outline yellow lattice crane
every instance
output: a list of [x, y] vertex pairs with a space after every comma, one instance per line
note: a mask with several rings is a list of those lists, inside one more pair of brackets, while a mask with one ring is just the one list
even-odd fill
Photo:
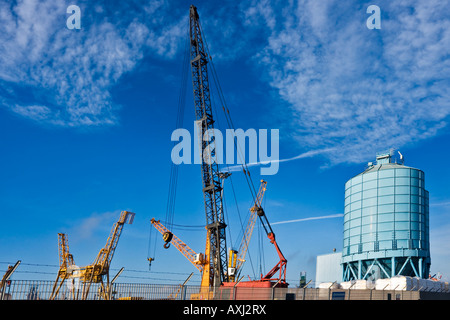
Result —
[[264, 195], [266, 188], [267, 182], [261, 179], [261, 183], [254, 205], [250, 209], [250, 216], [238, 250], [230, 249], [229, 256], [229, 269], [228, 271], [230, 282], [234, 282], [240, 273], [242, 266], [245, 261], [245, 258], [253, 231], [257, 216], [262, 214], [263, 210], [261, 206]]
[[[107, 241], [105, 247], [100, 250], [93, 264], [87, 266], [83, 269], [81, 280], [87, 285], [83, 287], [83, 299], [86, 299], [88, 294], [91, 283], [101, 283], [100, 294], [106, 301], [110, 299], [109, 267], [124, 225], [125, 223], [132, 224], [135, 213], [126, 211], [122, 211], [119, 219], [113, 226]], [[104, 280], [106, 280], [106, 288], [105, 285]]]
[[[73, 264], [73, 258], [69, 253], [67, 239], [66, 237], [60, 236], [60, 270], [50, 299], [55, 299], [61, 286], [65, 279], [71, 278], [72, 279], [78, 278], [82, 283], [82, 295], [81, 299], [86, 300], [92, 283], [100, 283], [99, 296], [106, 300], [111, 298], [110, 292], [109, 269], [112, 259], [125, 223], [132, 224], [135, 213], [126, 211], [122, 211], [118, 221], [113, 226], [105, 246], [99, 252], [93, 264], [83, 267], [78, 267]], [[58, 280], [62, 280], [57, 290], [55, 290]], [[72, 269], [69, 265], [73, 265]]]
[[[51, 301], [57, 296], [61, 287], [66, 280], [70, 278], [73, 279], [72, 275], [74, 270], [73, 268], [75, 265], [73, 255], [69, 253], [69, 249], [68, 238], [66, 234], [62, 233], [58, 233], [59, 260], [59, 269], [57, 277], [53, 286], [52, 292], [50, 298]], [[75, 290], [75, 286], [72, 286], [72, 289]], [[72, 293], [74, 297], [75, 295], [74, 290]]]
[[15, 264], [14, 266], [10, 265], [9, 265], [7, 270], [3, 276], [1, 281], [0, 282], [0, 300], [3, 300], [5, 295], [5, 289], [9, 280], [9, 279], [14, 272], [20, 264], [22, 260], [18, 260]]

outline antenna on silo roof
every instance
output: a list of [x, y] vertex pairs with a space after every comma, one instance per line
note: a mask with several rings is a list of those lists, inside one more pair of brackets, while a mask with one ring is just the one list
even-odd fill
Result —
[[398, 151], [398, 154], [400, 155], [400, 159], [402, 166], [404, 163], [404, 157], [400, 151]]

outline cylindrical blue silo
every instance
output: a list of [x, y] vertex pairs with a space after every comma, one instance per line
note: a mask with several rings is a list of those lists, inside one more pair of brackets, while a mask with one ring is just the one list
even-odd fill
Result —
[[398, 275], [423, 277], [428, 279], [430, 267], [429, 228], [429, 200], [428, 192], [425, 188], [424, 172], [401, 164], [393, 163], [391, 152], [377, 155], [377, 164], [369, 163], [367, 170], [346, 181], [345, 188], [344, 239], [342, 256], [343, 276], [343, 281], [358, 279], [373, 280], [381, 278], [388, 278]]

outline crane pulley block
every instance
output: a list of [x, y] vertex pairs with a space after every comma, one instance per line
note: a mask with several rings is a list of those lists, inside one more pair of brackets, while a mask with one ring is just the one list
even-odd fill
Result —
[[168, 231], [164, 233], [163, 236], [163, 240], [167, 243], [171, 241], [173, 237], [173, 233], [172, 233]]

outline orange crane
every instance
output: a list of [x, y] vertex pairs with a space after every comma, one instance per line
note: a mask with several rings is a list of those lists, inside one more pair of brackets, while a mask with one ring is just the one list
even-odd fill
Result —
[[174, 234], [167, 229], [160, 221], [153, 218], [151, 220], [151, 224], [163, 235], [163, 239], [165, 243], [163, 247], [168, 248], [168, 243], [172, 243], [176, 248], [179, 251], [200, 271], [201, 275], [201, 287], [199, 295], [193, 294], [190, 299], [209, 299], [210, 275], [211, 270], [210, 259], [210, 243], [208, 240], [210, 236], [211, 229], [206, 228], [207, 232], [207, 238], [205, 249], [205, 254], [197, 253], [193, 250], [190, 247]]
[[245, 258], [253, 231], [255, 223], [257, 219], [258, 214], [263, 210], [261, 206], [262, 200], [264, 196], [266, 189], [267, 182], [261, 179], [261, 183], [254, 205], [250, 209], [250, 216], [244, 233], [238, 250], [230, 249], [229, 256], [229, 268], [228, 272], [230, 281], [232, 282], [239, 278], [243, 263], [245, 262]]
[[[73, 257], [69, 254], [67, 238], [61, 234], [59, 234], [60, 244], [60, 270], [51, 295], [51, 300], [55, 299], [62, 284], [67, 278], [79, 278], [83, 283], [82, 300], [86, 300], [92, 283], [100, 283], [99, 296], [106, 300], [110, 300], [111, 297], [110, 292], [109, 269], [112, 259], [125, 223], [132, 224], [135, 214], [135, 213], [127, 211], [122, 211], [118, 220], [113, 226], [105, 246], [99, 252], [93, 264], [79, 268], [73, 264]], [[61, 278], [61, 282], [56, 290], [55, 290], [57, 283]], [[72, 271], [69, 273], [69, 269]]]

